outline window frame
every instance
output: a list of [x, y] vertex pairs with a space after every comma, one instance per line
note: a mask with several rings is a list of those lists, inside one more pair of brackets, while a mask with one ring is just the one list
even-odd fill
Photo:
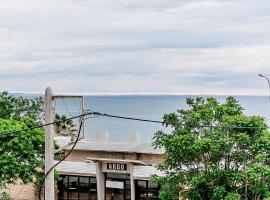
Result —
[[[70, 193], [77, 193], [76, 198], [80, 199], [81, 193], [87, 193], [88, 198], [89, 200], [91, 199], [91, 195], [96, 195], [97, 197], [97, 184], [96, 177], [90, 176], [82, 176], [70, 175], [66, 175], [62, 174], [64, 175], [60, 175], [61, 180], [58, 181], [58, 190], [62, 192], [57, 194], [58, 199], [60, 199], [64, 198], [66, 192], [67, 199], [71, 198], [70, 197]], [[81, 187], [81, 181], [80, 181], [82, 177], [88, 179], [86, 187], [90, 189], [88, 190], [87, 191], [87, 192], [81, 190], [80, 185]], [[70, 180], [71, 176], [73, 178], [75, 177], [77, 180], [76, 184], [77, 188], [74, 192], [74, 189], [73, 191], [69, 189], [70, 187]], [[67, 181], [65, 184], [63, 180], [64, 178], [68, 179], [65, 181]], [[96, 192], [93, 192], [92, 188], [94, 188]], [[67, 186], [65, 189], [64, 185], [68, 185]], [[92, 186], [95, 185], [95, 187]], [[85, 188], [85, 185], [84, 186]]]

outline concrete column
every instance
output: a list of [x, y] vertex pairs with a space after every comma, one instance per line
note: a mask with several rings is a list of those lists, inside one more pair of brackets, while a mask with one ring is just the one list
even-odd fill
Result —
[[133, 175], [133, 167], [134, 167], [133, 163], [130, 163], [130, 180], [131, 194], [131, 200], [135, 200], [135, 181]]
[[102, 163], [97, 161], [96, 166], [96, 171], [97, 187], [97, 192], [98, 200], [105, 200], [105, 176], [103, 172], [102, 171]]
[[[54, 155], [53, 151], [54, 149], [53, 138], [53, 131], [54, 133], [53, 125], [49, 125], [45, 127], [45, 174], [52, 168], [54, 159]], [[52, 93], [52, 89], [49, 87], [47, 87], [45, 93], [45, 124], [53, 122], [53, 115], [52, 102], [53, 98]], [[46, 176], [45, 181], [45, 200], [54, 200], [55, 195], [54, 186], [54, 170], [50, 170], [52, 171]]]

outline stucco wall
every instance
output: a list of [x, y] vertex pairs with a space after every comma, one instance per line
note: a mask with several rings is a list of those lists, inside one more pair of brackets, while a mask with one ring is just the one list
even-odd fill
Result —
[[7, 189], [3, 190], [2, 189], [2, 193], [4, 191], [8, 193], [12, 200], [35, 200], [35, 186], [32, 184], [24, 184], [19, 181], [15, 184], [12, 184], [8, 185]]
[[132, 153], [116, 152], [112, 152], [92, 151], [88, 151], [74, 150], [67, 158], [66, 160], [73, 161], [79, 161], [83, 162], [84, 161], [88, 158], [90, 157], [95, 158], [108, 158], [115, 159], [132, 160], [136, 160], [144, 162], [150, 164], [156, 164], [161, 162], [162, 160], [162, 156], [164, 155], [156, 154], [152, 154]]

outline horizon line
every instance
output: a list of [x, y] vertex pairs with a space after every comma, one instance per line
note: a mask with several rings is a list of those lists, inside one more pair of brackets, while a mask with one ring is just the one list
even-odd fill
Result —
[[[217, 94], [213, 93], [207, 94], [193, 93], [187, 94], [189, 93], [184, 94], [186, 93], [118, 93], [120, 92], [107, 93], [99, 92], [101, 93], [93, 92], [53, 92], [54, 94], [61, 95], [74, 95], [93, 96], [256, 96], [267, 97], [270, 95], [256, 94]], [[26, 91], [7, 91], [11, 94], [16, 94], [35, 95], [43, 95], [43, 92], [31, 91], [32, 92]]]

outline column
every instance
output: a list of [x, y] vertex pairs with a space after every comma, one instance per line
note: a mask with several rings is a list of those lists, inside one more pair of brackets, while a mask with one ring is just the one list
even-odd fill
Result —
[[[45, 200], [54, 200], [55, 195], [54, 188], [54, 170], [51, 170], [52, 167], [53, 166], [54, 156], [53, 132], [54, 132], [53, 124], [51, 124], [45, 127], [45, 174], [48, 172], [50, 173], [45, 177]], [[51, 123], [53, 122], [53, 118], [52, 103], [53, 98], [52, 89], [49, 87], [47, 87], [45, 93], [45, 97], [44, 101], [45, 105], [45, 122], [46, 124]]]
[[98, 161], [97, 160], [96, 167], [96, 171], [97, 187], [97, 192], [98, 200], [105, 200], [105, 176], [103, 172], [102, 171], [102, 163]]
[[134, 164], [132, 163], [130, 163], [130, 180], [131, 194], [131, 200], [135, 200], [135, 180], [133, 176], [133, 170]]

